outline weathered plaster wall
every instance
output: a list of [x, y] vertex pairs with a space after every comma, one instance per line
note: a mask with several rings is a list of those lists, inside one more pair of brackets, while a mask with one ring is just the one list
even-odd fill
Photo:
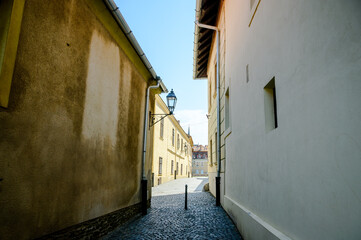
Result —
[[[251, 14], [249, 1], [225, 0], [226, 8], [227, 47], [226, 56], [226, 79], [230, 81], [230, 90], [232, 125], [232, 132], [227, 143], [226, 190], [224, 207], [236, 223], [245, 239], [338, 239], [361, 239], [361, 184], [361, 110], [361, 30], [361, 1], [286, 1], [270, 0], [261, 2], [250, 27]], [[278, 128], [267, 132], [265, 122], [264, 87], [274, 76], [277, 95]], [[249, 65], [249, 82], [246, 73], [246, 65]]]
[[[119, 39], [125, 36], [114, 35], [121, 33], [112, 17], [101, 1], [70, 0], [52, 1], [46, 4], [40, 0], [26, 1], [8, 109], [0, 109], [0, 193], [0, 235], [5, 239], [18, 239], [38, 237], [140, 202], [141, 154], [146, 81], [144, 70], [134, 64], [135, 60], [131, 58], [121, 46]], [[146, 170], [149, 177], [151, 166], [148, 160]]]

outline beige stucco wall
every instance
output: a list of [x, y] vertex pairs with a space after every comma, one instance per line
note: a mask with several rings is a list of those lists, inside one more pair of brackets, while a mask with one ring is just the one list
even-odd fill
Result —
[[[163, 183], [174, 180], [174, 173], [178, 162], [179, 168], [176, 178], [185, 178], [191, 175], [191, 167], [192, 145], [190, 140], [187, 135], [182, 128], [173, 115], [164, 118], [164, 128], [163, 137], [160, 136], [160, 131], [161, 123], [159, 122], [155, 124], [152, 128], [154, 129], [154, 138], [153, 163], [152, 172], [154, 175], [154, 186], [157, 186], [159, 181]], [[155, 98], [155, 114], [165, 114], [169, 112], [166, 105], [163, 101], [160, 96], [157, 95]], [[162, 174], [159, 173], [159, 157], [162, 157]], [[172, 129], [176, 130], [175, 131], [175, 136], [174, 147], [172, 144]], [[181, 144], [183, 139], [183, 147], [186, 143], [188, 146], [188, 151], [186, 152], [184, 146], [182, 149]], [[177, 147], [177, 137], [179, 134], [180, 148]], [[171, 169], [172, 169], [171, 165], [172, 159], [174, 162], [174, 168], [172, 173]], [[157, 116], [155, 121], [161, 117]], [[183, 170], [181, 173], [181, 166], [183, 166]]]
[[[214, 32], [212, 45], [209, 58], [207, 71], [208, 79], [208, 111], [210, 116], [208, 122], [208, 153], [209, 163], [208, 167], [209, 185], [210, 192], [215, 196], [216, 194], [216, 185], [215, 178], [217, 175], [217, 171], [218, 165], [217, 160], [218, 150], [217, 145], [218, 137], [216, 137], [217, 129], [217, 90], [216, 75], [217, 57], [216, 53], [217, 49], [216, 44], [216, 36]], [[224, 176], [226, 158], [224, 152], [225, 147], [224, 138], [225, 134], [224, 115], [224, 95], [226, 91], [225, 88], [225, 63], [226, 39], [225, 14], [224, 1], [221, 1], [219, 15], [217, 21], [217, 27], [219, 28], [220, 38], [220, 45], [219, 49], [220, 53], [220, 104], [221, 113], [220, 115], [221, 129], [220, 127], [221, 135], [221, 141], [220, 145], [221, 149], [221, 202], [223, 202], [224, 188], [225, 181]]]
[[[46, 4], [39, 0], [27, 0], [25, 7], [9, 103], [9, 108], [0, 108], [0, 193], [0, 239], [27, 239], [41, 236], [140, 202], [141, 162], [145, 90], [151, 77], [134, 52], [102, 1], [69, 0], [53, 1]], [[149, 180], [151, 175], [151, 165], [148, 159], [145, 170]], [[147, 159], [152, 153], [151, 144], [148, 148]], [[152, 134], [149, 134], [148, 142], [151, 142]]]
[[[361, 149], [361, 96], [360, 92], [361, 86], [361, 2], [356, 0], [346, 1], [331, 0], [327, 1], [261, 1], [250, 27], [252, 15], [248, 1], [225, 0], [226, 34], [225, 85], [229, 84], [232, 131], [225, 140], [227, 161], [225, 168], [226, 176], [226, 188], [223, 206], [235, 222], [245, 239], [361, 239], [361, 212]], [[275, 76], [277, 102], [278, 128], [271, 131], [266, 131], [264, 87]], [[246, 81], [246, 68], [249, 64], [249, 82]]]

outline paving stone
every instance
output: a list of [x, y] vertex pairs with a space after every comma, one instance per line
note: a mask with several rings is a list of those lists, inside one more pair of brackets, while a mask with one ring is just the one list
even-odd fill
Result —
[[[223, 209], [223, 208], [215, 206], [215, 199], [209, 192], [201, 192], [199, 190], [188, 193], [188, 210], [184, 210], [184, 193], [180, 194], [164, 195], [164, 190], [160, 195], [152, 197], [151, 206], [146, 216], [139, 217], [132, 220], [121, 226], [103, 238], [104, 240], [123, 239], [131, 240], [134, 239], [142, 239], [146, 240], [155, 239], [195, 239], [200, 240], [205, 239], [241, 239], [239, 232]], [[179, 185], [179, 181], [175, 180], [174, 183]], [[168, 187], [175, 189], [169, 183]]]

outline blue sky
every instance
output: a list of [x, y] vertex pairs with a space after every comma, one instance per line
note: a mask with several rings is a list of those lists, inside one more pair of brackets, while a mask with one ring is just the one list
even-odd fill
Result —
[[[180, 120], [183, 128], [187, 131], [189, 124], [191, 129], [191, 134], [195, 143], [207, 144], [207, 95], [206, 80], [193, 80], [193, 51], [195, 8], [195, 0], [183, 0], [179, 1], [161, 0], [115, 0], [121, 12], [158, 76], [160, 76], [169, 90], [173, 88], [178, 100], [175, 112], [175, 117]], [[162, 94], [163, 100], [167, 94]]]

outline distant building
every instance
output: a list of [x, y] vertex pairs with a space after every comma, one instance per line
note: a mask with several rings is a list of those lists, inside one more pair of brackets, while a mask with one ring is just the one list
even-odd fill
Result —
[[[153, 153], [152, 176], [152, 186], [156, 186], [169, 181], [179, 178], [184, 178], [192, 176], [191, 175], [192, 140], [190, 136], [182, 128], [173, 114], [161, 120], [160, 121], [161, 115], [157, 115], [153, 122], [159, 121], [153, 126], [154, 132], [153, 147], [154, 145]], [[165, 114], [170, 113], [166, 105], [158, 94], [155, 98], [155, 114]]]
[[192, 167], [192, 176], [208, 176], [208, 146], [198, 145], [194, 145], [193, 148]]

